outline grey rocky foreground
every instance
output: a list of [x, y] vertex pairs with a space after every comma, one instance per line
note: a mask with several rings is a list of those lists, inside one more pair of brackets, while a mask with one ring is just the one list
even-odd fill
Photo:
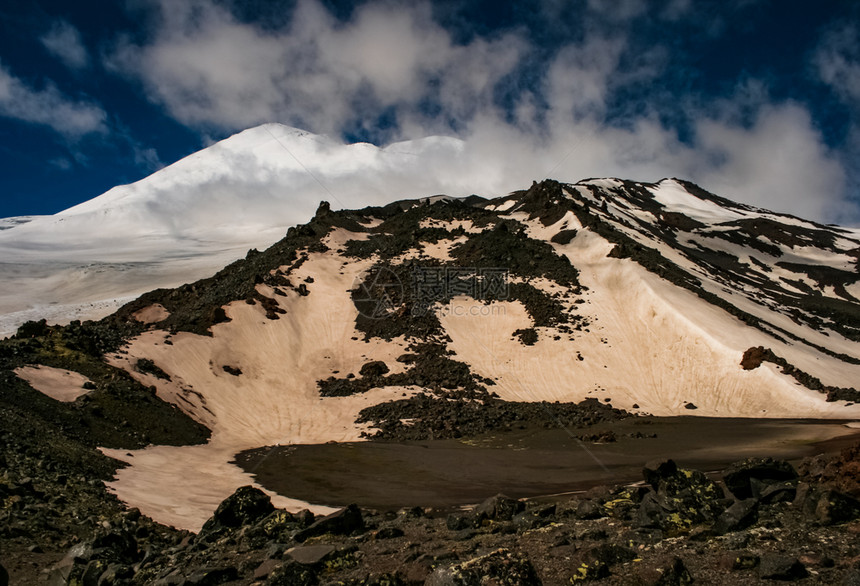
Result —
[[108, 585], [266, 584], [270, 585], [353, 584], [513, 585], [594, 582], [602, 584], [746, 584], [773, 580], [853, 585], [860, 576], [860, 558], [855, 544], [860, 530], [860, 450], [854, 447], [835, 456], [805, 459], [797, 470], [787, 462], [758, 457], [735, 463], [718, 480], [666, 460], [647, 465], [638, 485], [596, 488], [575, 498], [552, 501], [522, 501], [499, 495], [470, 510], [445, 515], [431, 509], [416, 508], [384, 513], [350, 506], [326, 517], [276, 510], [263, 492], [244, 486], [223, 502], [198, 535], [164, 527], [112, 500], [100, 482], [63, 475], [52, 466], [24, 455], [11, 458], [0, 486], [5, 524], [0, 534], [1, 560], [11, 574], [10, 584]]

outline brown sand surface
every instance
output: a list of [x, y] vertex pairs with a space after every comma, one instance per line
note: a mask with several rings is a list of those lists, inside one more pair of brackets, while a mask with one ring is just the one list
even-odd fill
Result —
[[[860, 432], [837, 422], [827, 421], [730, 419], [679, 417], [634, 419], [589, 428], [588, 434], [600, 429], [613, 429], [619, 441], [605, 444], [585, 443], [574, 438], [583, 430], [529, 429], [490, 435], [474, 440], [443, 440], [400, 443], [366, 442], [262, 448], [237, 454], [236, 462], [262, 485], [283, 495], [338, 507], [351, 503], [384, 510], [410, 506], [454, 507], [475, 503], [500, 492], [517, 498], [566, 493], [602, 485], [641, 481], [641, 468], [649, 460], [672, 457], [680, 466], [714, 472], [737, 460], [757, 455], [793, 460], [825, 451], [832, 451], [860, 438]], [[654, 438], [629, 438], [635, 432], [658, 435]]]

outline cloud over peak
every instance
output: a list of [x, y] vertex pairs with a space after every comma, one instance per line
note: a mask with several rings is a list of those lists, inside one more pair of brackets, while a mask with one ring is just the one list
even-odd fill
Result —
[[[146, 98], [175, 121], [205, 136], [221, 136], [267, 122], [279, 122], [335, 137], [383, 144], [432, 135], [449, 135], [464, 140], [463, 164], [474, 165], [475, 193], [510, 188], [550, 175], [570, 182], [588, 176], [611, 175], [651, 181], [670, 176], [687, 177], [731, 198], [828, 221], [859, 221], [860, 207], [846, 192], [853, 176], [846, 153], [828, 145], [806, 103], [783, 96], [772, 98], [769, 78], [738, 70], [732, 83], [705, 92], [695, 84], [696, 67], [667, 30], [712, 42], [728, 29], [718, 24], [736, 20], [757, 3], [746, 0], [710, 3], [695, 12], [690, 0], [540, 2], [538, 7], [511, 6], [504, 24], [484, 28], [472, 26], [466, 9], [447, 7], [431, 1], [363, 0], [338, 13], [320, 0], [305, 0], [269, 6], [263, 19], [230, 0], [137, 0], [148, 25], [132, 34], [114, 36], [104, 62], [108, 70], [140, 85]], [[814, 60], [816, 76], [846, 100], [860, 96], [856, 36], [837, 30], [824, 36]], [[71, 63], [87, 62], [78, 31], [60, 23], [43, 40]], [[99, 128], [98, 107], [76, 103], [81, 128]], [[28, 88], [44, 102], [60, 97], [51, 87], [41, 92]], [[75, 62], [73, 38], [84, 52]]]

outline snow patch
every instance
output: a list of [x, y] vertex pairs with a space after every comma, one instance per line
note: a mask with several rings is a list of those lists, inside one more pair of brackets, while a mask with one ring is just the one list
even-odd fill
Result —
[[73, 371], [45, 366], [44, 365], [19, 367], [13, 371], [16, 375], [30, 384], [33, 388], [54, 399], [63, 402], [73, 402], [79, 397], [89, 393], [89, 389], [82, 388], [87, 383], [93, 384], [91, 380], [79, 373]]

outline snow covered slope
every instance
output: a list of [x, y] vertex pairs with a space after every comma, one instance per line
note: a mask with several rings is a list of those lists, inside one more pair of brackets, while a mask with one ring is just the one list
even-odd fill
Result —
[[73, 319], [102, 317], [122, 303], [150, 289], [177, 285], [207, 276], [252, 248], [265, 248], [283, 236], [286, 227], [307, 221], [321, 200], [330, 201], [333, 207], [354, 208], [443, 192], [453, 195], [467, 195], [467, 179], [457, 172], [462, 143], [455, 139], [436, 137], [393, 144], [381, 149], [369, 144], [347, 144], [278, 124], [267, 124], [240, 133], [192, 155], [133, 184], [116, 187], [102, 195], [56, 215], [0, 220], [0, 337], [13, 332], [23, 321], [45, 317], [61, 324]]

